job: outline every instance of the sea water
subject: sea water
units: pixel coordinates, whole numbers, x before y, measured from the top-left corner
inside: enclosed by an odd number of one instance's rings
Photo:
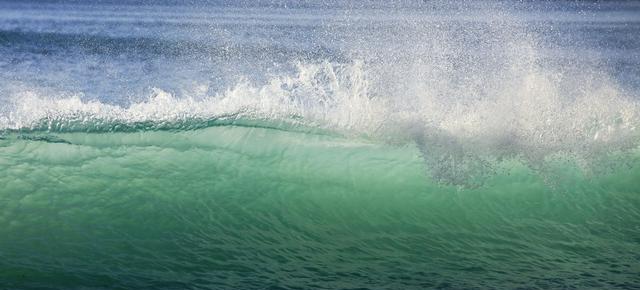
[[[24,1],[0,1],[0,289],[630,289],[640,288],[640,4],[635,2],[375,1]]]

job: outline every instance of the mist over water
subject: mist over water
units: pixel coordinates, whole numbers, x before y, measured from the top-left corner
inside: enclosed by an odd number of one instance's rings
[[[512,2],[494,1],[323,2],[155,2],[0,1],[0,288],[91,289],[355,289],[584,288],[631,289],[640,287],[640,154],[640,5],[634,2]]]

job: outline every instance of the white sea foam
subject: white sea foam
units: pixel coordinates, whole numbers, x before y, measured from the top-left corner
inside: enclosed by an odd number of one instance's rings
[[[340,62],[326,60],[298,61],[294,72],[267,77],[268,81],[259,83],[240,78],[237,82],[216,93],[201,98],[208,87],[194,84],[199,96],[172,93],[157,86],[145,100],[120,106],[85,99],[80,92],[67,92],[58,96],[42,93],[37,88],[25,89],[4,98],[11,99],[0,114],[0,129],[10,129],[94,131],[101,128],[111,130],[121,126],[149,123],[146,128],[170,128],[196,120],[233,119],[278,120],[301,125],[329,129],[348,134],[366,135],[393,143],[416,143],[435,176],[451,183],[464,183],[473,175],[489,171],[491,160],[511,156],[518,156],[534,164],[552,155],[573,154],[589,159],[602,153],[637,147],[640,139],[640,96],[619,86],[599,63],[550,61],[544,51],[545,36],[499,11],[488,15],[480,27],[455,26],[450,23],[396,22],[389,26],[371,26],[364,35],[359,28],[368,25],[361,22],[350,31],[348,23],[340,23],[341,34],[342,52],[353,60]]]
[[[26,129],[64,130],[68,125],[81,132],[84,124],[92,128],[98,122],[124,125],[145,122],[155,123],[159,125],[184,121],[235,118],[260,119],[280,119],[292,122],[301,122],[305,125],[339,129],[363,131],[374,125],[371,121],[377,116],[383,116],[382,106],[368,96],[368,88],[361,62],[346,64],[332,64],[328,62],[309,64],[299,64],[297,72],[293,75],[275,77],[264,86],[256,86],[244,80],[215,95],[198,99],[187,96],[177,97],[159,88],[154,88],[148,98],[143,102],[133,103],[126,107],[84,100],[81,94],[66,96],[43,96],[35,90],[26,90],[14,95],[9,105],[10,111],[0,118],[0,128],[13,130]]]
[[[567,95],[566,83],[558,82],[558,75],[536,68],[526,71],[513,71],[508,82],[488,89],[486,94],[472,98],[455,98],[458,94],[477,94],[469,87],[446,88],[441,91],[429,90],[412,92],[414,97],[403,103],[402,91],[398,91],[396,96],[380,96],[367,78],[369,72],[363,62],[341,64],[321,63],[299,64],[296,74],[276,77],[263,86],[255,86],[244,79],[221,93],[204,98],[177,97],[156,87],[146,101],[131,104],[127,107],[83,100],[82,95],[52,98],[28,90],[14,96],[10,106],[11,110],[0,119],[2,129],[39,129],[45,122],[52,125],[46,129],[53,129],[61,124],[78,125],[98,121],[128,124],[142,122],[169,123],[181,120],[227,118],[284,119],[308,125],[372,135],[396,134],[411,127],[440,132],[454,138],[471,142],[476,146],[495,146],[506,144],[528,147],[539,147],[568,149],[620,141],[637,136],[637,127],[640,122],[640,107],[638,101],[625,94],[607,79],[587,79],[582,77],[575,92]]]

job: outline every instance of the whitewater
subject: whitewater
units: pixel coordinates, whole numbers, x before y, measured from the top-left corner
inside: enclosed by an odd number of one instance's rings
[[[0,289],[635,289],[640,287],[640,7],[636,2],[435,2],[409,1],[394,3],[331,1],[323,3],[195,1],[191,3],[128,1],[5,1],[0,4]]]

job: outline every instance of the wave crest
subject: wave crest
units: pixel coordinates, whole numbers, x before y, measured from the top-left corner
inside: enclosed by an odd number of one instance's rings
[[[13,97],[7,113],[0,114],[0,128],[4,131],[37,132],[99,132],[157,130],[188,130],[221,124],[250,123],[254,125],[289,129],[296,127],[327,129],[341,134],[364,136],[397,144],[417,144],[432,176],[443,182],[468,186],[481,183],[485,176],[496,170],[496,160],[519,158],[538,168],[544,167],[544,160],[550,156],[569,155],[587,171],[607,153],[637,148],[640,137],[640,103],[637,97],[617,87],[615,83],[602,74],[587,70],[547,68],[534,64],[538,58],[532,57],[501,65],[502,73],[497,75],[484,74],[469,82],[456,85],[443,84],[442,79],[431,81],[420,77],[437,74],[439,67],[424,63],[419,67],[420,73],[415,72],[416,67],[408,67],[404,77],[421,79],[400,80],[391,78],[398,71],[387,71],[371,62],[332,63],[328,62],[298,63],[295,73],[275,76],[261,86],[243,79],[220,93],[202,98],[175,95],[155,87],[145,101],[122,106],[86,99],[80,94],[56,97],[39,95],[36,90],[27,90]]]
[[[334,64],[327,62],[309,64],[299,64],[297,72],[292,75],[274,77],[264,86],[256,86],[243,79],[223,92],[206,98],[179,97],[158,88],[153,88],[151,93],[145,101],[124,106],[108,104],[93,100],[84,100],[82,94],[59,97],[41,96],[34,90],[25,91],[13,97],[9,112],[0,116],[0,129],[12,131],[87,132],[104,132],[137,129],[149,130],[168,129],[190,129],[199,128],[211,121],[260,120],[344,130],[357,130],[364,131],[372,125],[370,121],[377,115],[382,115],[381,108],[377,101],[369,97],[367,84],[361,62],[346,64]]]

